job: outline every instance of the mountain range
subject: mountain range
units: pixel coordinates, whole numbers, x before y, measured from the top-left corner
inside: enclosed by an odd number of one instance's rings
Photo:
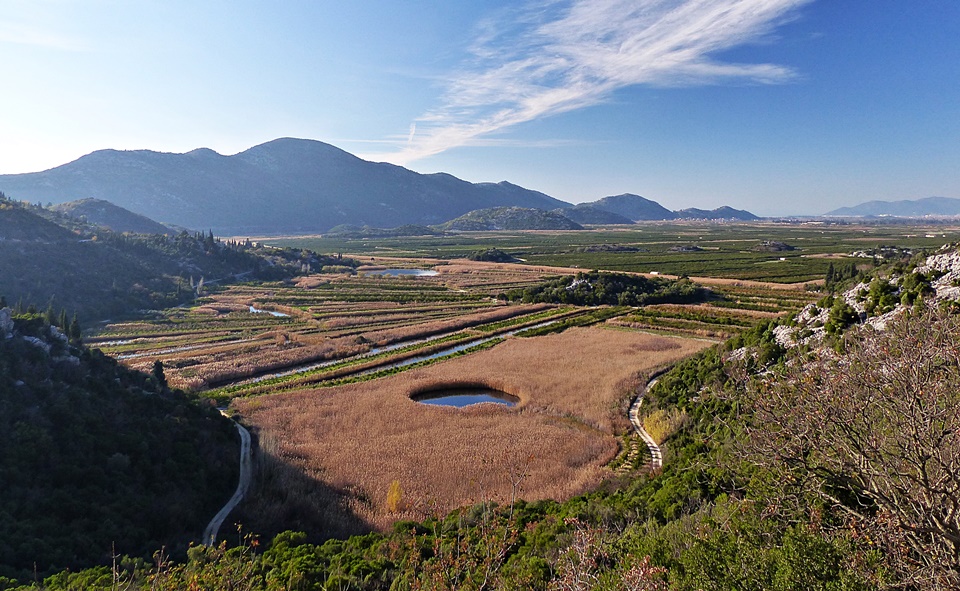
[[[960,199],[943,197],[929,197],[924,199],[892,201],[870,201],[851,207],[845,207],[833,210],[823,215],[842,217],[858,217],[879,216],[910,217],[941,216],[945,217],[960,216]]]
[[[183,154],[141,151],[100,150],[53,169],[32,173],[0,175],[0,190],[20,201],[60,204],[79,200],[81,205],[67,207],[92,221],[100,215],[105,201],[161,223],[231,235],[323,232],[342,224],[388,228],[406,225],[438,225],[478,209],[513,207],[568,211],[574,223],[625,223],[644,220],[666,220],[689,217],[682,212],[673,212],[654,201],[632,194],[612,196],[578,206],[505,181],[497,183],[470,183],[445,173],[421,174],[393,164],[368,162],[331,145],[312,140],[280,138],[228,157],[203,147]],[[739,217],[738,209],[722,208],[694,216],[714,219]],[[124,226],[134,223],[127,215]],[[115,212],[107,217],[117,222]]]
[[[160,222],[193,228],[212,229],[219,234],[319,232],[344,223],[382,227],[441,223],[475,209],[509,205],[549,209],[570,205],[562,201],[506,182],[473,184],[444,173],[423,175],[392,164],[367,162],[335,147],[318,141],[284,138],[262,144],[232,156],[224,156],[208,149],[198,149],[184,154],[106,150],[97,151],[61,166],[42,172],[0,176],[0,190],[19,200],[60,203],[83,198],[102,199]]]

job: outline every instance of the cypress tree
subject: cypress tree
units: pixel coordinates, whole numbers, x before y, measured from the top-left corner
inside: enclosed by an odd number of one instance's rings
[[[80,327],[76,313],[75,313],[70,323],[68,330],[68,335],[71,340],[78,343],[81,339],[82,335],[81,327]]]
[[[154,362],[151,374],[161,389],[167,389],[167,383],[164,372],[163,362],[158,359]]]

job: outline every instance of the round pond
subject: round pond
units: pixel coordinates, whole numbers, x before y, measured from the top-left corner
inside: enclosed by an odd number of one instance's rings
[[[521,402],[519,398],[496,389],[480,387],[472,387],[470,388],[448,388],[426,391],[411,396],[412,400],[425,404],[459,407],[488,402],[512,407]]]

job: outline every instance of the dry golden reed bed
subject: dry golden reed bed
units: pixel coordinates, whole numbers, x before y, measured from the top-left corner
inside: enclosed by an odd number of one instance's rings
[[[384,529],[399,519],[421,519],[431,514],[444,514],[455,507],[486,500],[508,502],[517,482],[523,499],[567,498],[596,486],[610,472],[604,467],[618,451],[614,434],[627,428],[626,407],[633,390],[643,383],[642,375],[704,348],[709,343],[606,328],[577,328],[559,334],[527,339],[511,338],[492,349],[383,379],[334,388],[302,391],[233,401],[244,422],[253,427],[270,454],[316,482],[315,487],[286,483],[275,474],[246,513],[266,521],[309,511],[329,513],[314,523],[344,524],[342,511],[347,510],[369,527]],[[411,400],[409,395],[439,386],[460,384],[487,385],[518,396],[521,401],[513,410],[489,403],[460,409],[420,404]],[[393,480],[399,480],[403,493],[400,511],[390,514],[385,498]]]

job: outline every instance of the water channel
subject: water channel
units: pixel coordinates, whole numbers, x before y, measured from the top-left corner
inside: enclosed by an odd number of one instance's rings
[[[258,313],[256,314],[266,313],[271,315],[275,317],[289,317],[289,314],[267,310],[260,309],[255,307],[251,305],[248,310],[252,313]]]
[[[383,276],[390,276],[395,277],[404,276],[421,277],[434,276],[438,275],[438,272],[434,270],[414,269],[400,269],[384,269],[378,270],[362,271],[362,275]]]

